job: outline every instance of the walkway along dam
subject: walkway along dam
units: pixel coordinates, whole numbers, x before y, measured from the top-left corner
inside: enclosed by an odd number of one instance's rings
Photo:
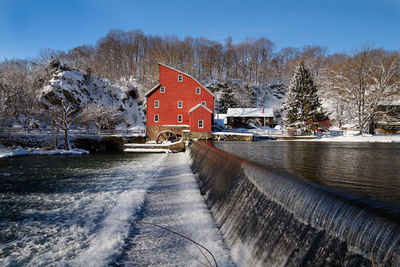
[[[235,261],[240,266],[400,266],[400,228],[398,222],[382,216],[367,207],[319,187],[283,174],[275,173],[263,167],[239,158],[216,148],[211,144],[197,142],[192,145],[190,149],[192,171],[196,173],[201,192],[221,231]]]

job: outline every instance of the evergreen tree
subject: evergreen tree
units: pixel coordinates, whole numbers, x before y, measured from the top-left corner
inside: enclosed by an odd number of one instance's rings
[[[300,62],[296,68],[296,70],[291,79],[290,82],[287,99],[284,105],[285,115],[285,122],[286,126],[293,127],[301,129],[305,133],[310,134],[315,126],[319,118],[323,113],[317,92],[318,90],[313,80],[311,72],[305,66],[304,62]]]
[[[245,103],[242,104],[243,107],[249,108],[253,108],[257,106],[257,89],[253,86],[246,84],[244,87],[246,95],[246,99]]]
[[[223,113],[227,113],[228,108],[233,108],[237,107],[237,103],[234,97],[234,94],[231,87],[229,86],[225,86],[222,92],[222,97],[220,101],[220,106],[221,110],[219,110]]]

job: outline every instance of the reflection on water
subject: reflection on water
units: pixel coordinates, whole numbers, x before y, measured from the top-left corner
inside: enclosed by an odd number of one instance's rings
[[[243,158],[251,160],[280,172],[288,172],[298,177],[315,183],[344,191],[363,198],[385,201],[389,201],[396,205],[400,204],[400,144],[372,143],[329,143],[307,142],[289,142],[262,141],[258,142],[225,142],[215,143],[216,147],[235,154]]]

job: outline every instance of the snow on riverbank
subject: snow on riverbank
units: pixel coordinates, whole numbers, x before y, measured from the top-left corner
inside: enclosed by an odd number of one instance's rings
[[[63,150],[59,149],[51,150],[42,150],[38,148],[30,149],[26,149],[19,147],[18,147],[14,149],[7,148],[0,145],[0,158],[8,158],[17,156],[38,155],[85,155],[90,153],[86,150],[81,149]]]
[[[253,133],[249,133],[237,132],[214,132],[211,134],[218,135],[230,135],[245,136],[253,136]]]
[[[359,135],[357,136],[347,136],[327,137],[323,136],[323,137],[317,139],[309,140],[303,140],[305,141],[336,142],[360,142],[381,143],[396,143],[400,142],[400,135],[365,135],[361,136]]]

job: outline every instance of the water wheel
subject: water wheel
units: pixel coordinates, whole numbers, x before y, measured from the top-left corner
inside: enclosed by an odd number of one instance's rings
[[[170,130],[163,130],[165,131],[160,131],[157,136],[156,141],[157,144],[160,144],[168,142],[176,142],[180,140],[181,139],[181,135],[177,134],[174,132]]]
[[[262,124],[261,120],[257,119],[249,118],[251,119],[246,120],[246,128],[259,128],[263,126],[263,122]]]

